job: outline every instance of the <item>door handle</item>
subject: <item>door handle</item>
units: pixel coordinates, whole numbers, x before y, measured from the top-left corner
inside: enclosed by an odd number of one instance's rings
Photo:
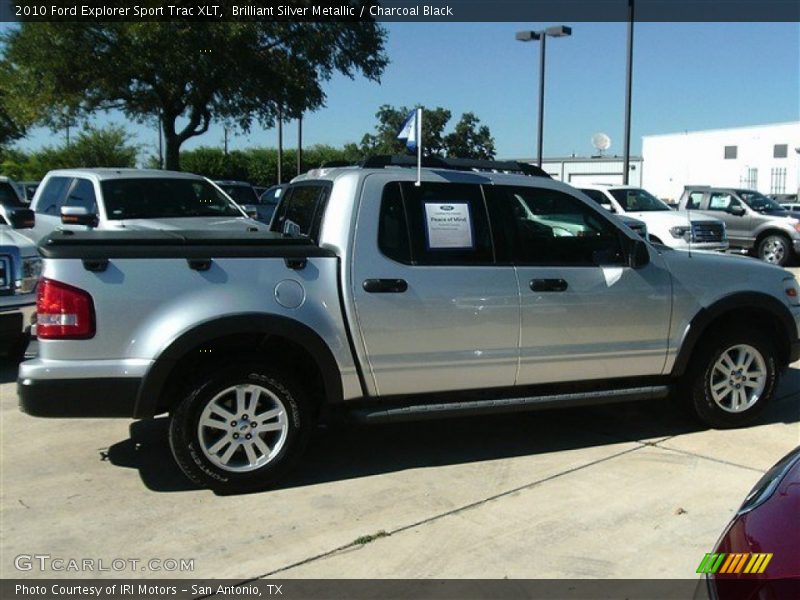
[[[362,286],[365,291],[369,293],[403,293],[408,289],[408,285],[406,281],[402,279],[368,279],[363,282]]]
[[[532,279],[529,285],[531,290],[535,292],[565,292],[568,288],[568,283],[563,279]]]

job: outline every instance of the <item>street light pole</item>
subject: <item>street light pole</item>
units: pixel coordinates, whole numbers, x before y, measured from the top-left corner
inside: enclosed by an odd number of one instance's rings
[[[303,125],[303,117],[301,113],[298,119],[298,138],[297,161],[297,175],[300,175],[302,172],[302,152],[303,152],[302,148],[303,140],[302,141],[303,131],[302,129]]]
[[[626,96],[624,130],[624,136],[623,185],[629,185],[630,157],[631,119],[632,83],[633,55],[634,19],[634,0],[628,0],[627,52],[626,67]]]
[[[546,34],[541,34],[540,39],[541,43],[540,48],[540,70],[539,93],[538,120],[537,147],[537,165],[541,168],[543,157],[543,134],[544,112],[544,96],[545,72]]]
[[[545,65],[546,43],[546,37],[566,37],[571,35],[572,31],[571,27],[561,25],[550,27],[540,31],[521,31],[516,33],[516,39],[523,42],[536,41],[540,41],[539,92],[538,119],[537,160],[537,164],[541,167],[543,159],[543,139],[544,105]]]
[[[279,107],[277,118],[277,134],[278,138],[277,161],[277,184],[282,184],[282,172],[283,150],[283,115],[281,110]]]

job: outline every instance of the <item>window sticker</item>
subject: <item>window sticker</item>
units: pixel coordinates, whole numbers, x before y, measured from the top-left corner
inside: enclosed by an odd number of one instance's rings
[[[429,203],[424,204],[428,248],[433,250],[438,249],[475,249],[471,217],[468,203],[463,202]]]

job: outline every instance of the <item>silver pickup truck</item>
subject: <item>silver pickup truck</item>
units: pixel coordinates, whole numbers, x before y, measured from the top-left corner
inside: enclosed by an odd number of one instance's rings
[[[275,482],[296,462],[318,419],[340,411],[367,423],[664,398],[675,388],[703,422],[721,428],[750,422],[772,398],[781,369],[800,357],[800,288],[788,271],[743,257],[681,252],[648,243],[581,193],[524,164],[431,160],[416,184],[417,171],[401,160],[376,157],[356,166],[314,170],[292,181],[273,219],[271,233],[181,232],[57,232],[41,243],[44,271],[38,294],[38,357],[21,364],[18,383],[21,410],[36,416],[149,418],[169,412],[171,448],[180,467],[194,482],[224,491],[257,489]]]

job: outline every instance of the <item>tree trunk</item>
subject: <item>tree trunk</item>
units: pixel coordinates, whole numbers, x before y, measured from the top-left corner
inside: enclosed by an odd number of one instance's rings
[[[174,133],[171,134],[165,131],[165,170],[180,171],[180,147],[182,142],[179,136]]]

